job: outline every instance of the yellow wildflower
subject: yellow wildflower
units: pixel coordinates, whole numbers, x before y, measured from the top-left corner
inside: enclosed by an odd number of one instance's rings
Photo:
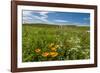
[[[58,50],[54,47],[51,48],[52,51],[55,51]]]
[[[38,48],[34,50],[36,51],[34,52],[38,53],[42,50]]]
[[[53,57],[55,57],[59,54],[56,52],[50,52],[50,56]]]
[[[55,48],[58,48],[59,46],[60,45],[55,45]]]
[[[43,58],[44,57],[46,57],[50,54],[47,52],[46,52],[42,53]]]
[[[51,43],[49,46],[50,49],[53,45],[54,47],[54,43]]]

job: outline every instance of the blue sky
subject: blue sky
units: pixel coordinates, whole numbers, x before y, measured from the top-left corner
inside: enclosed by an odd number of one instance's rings
[[[90,13],[83,13],[69,12],[63,12],[49,11],[42,11],[30,10],[32,11],[27,10],[23,10],[22,15],[23,23],[43,23],[61,25],[61,24],[66,25],[80,25],[81,27],[81,25],[85,26],[89,26],[90,24]]]

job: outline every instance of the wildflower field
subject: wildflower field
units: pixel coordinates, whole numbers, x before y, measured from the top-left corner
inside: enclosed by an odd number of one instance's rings
[[[33,62],[46,61],[50,61],[67,60],[74,60],[89,59],[90,57],[90,32],[87,32],[91,29],[90,28],[89,26],[82,26],[66,25],[61,25],[63,26],[57,25],[41,24],[23,24],[22,27],[22,61],[25,62]]]

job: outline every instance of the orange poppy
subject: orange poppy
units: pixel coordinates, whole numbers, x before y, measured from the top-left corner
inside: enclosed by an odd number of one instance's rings
[[[35,49],[35,52],[38,53],[42,50],[38,48],[39,49]]]
[[[42,53],[43,58],[44,57],[46,57],[50,54],[47,52],[46,52]]]

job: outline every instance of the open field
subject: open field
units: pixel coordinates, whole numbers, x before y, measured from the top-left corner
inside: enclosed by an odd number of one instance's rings
[[[89,59],[90,57],[90,32],[87,32],[91,29],[90,28],[89,26],[81,26],[67,25],[63,25],[61,26],[57,25],[41,24],[23,24],[22,27],[22,61],[25,62],[31,62],[48,61],[65,60],[72,60]]]

